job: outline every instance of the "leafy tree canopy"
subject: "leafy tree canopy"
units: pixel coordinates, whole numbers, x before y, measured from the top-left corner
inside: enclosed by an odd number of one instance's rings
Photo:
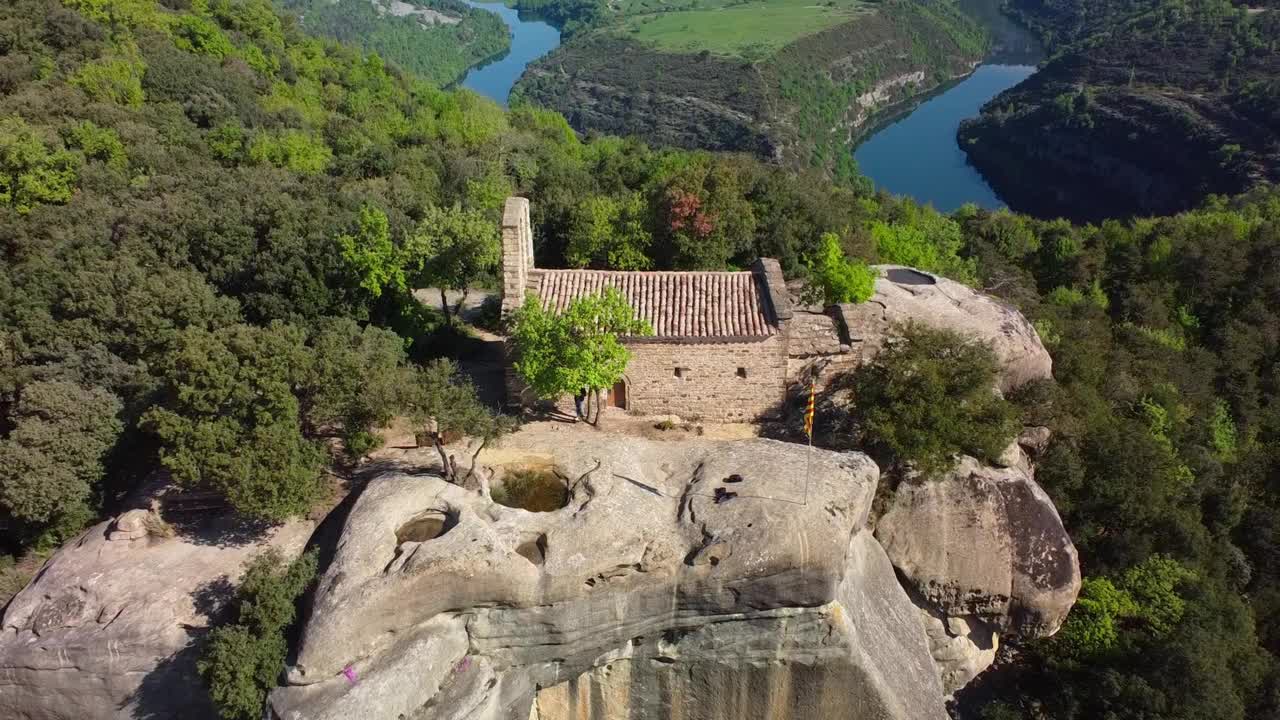
[[[865,364],[852,373],[852,412],[865,444],[899,463],[909,464],[927,475],[947,471],[960,453],[988,461],[998,458],[1020,427],[1014,407],[1002,398],[997,391],[998,365],[990,348],[951,332],[910,323],[899,329],[899,338],[882,349],[871,363]]]
[[[596,391],[611,387],[622,378],[631,354],[619,340],[619,336],[651,335],[653,330],[646,321],[637,319],[625,297],[617,289],[610,288],[598,295],[587,295],[574,299],[559,316],[544,309],[531,296],[513,317],[510,336],[516,355],[514,366],[521,377],[540,398],[549,398],[578,393],[583,390]]]
[[[822,247],[816,255],[807,259],[808,281],[805,300],[826,305],[863,302],[873,296],[876,272],[863,262],[847,258],[835,233],[825,233],[822,240]]]
[[[313,549],[287,565],[277,551],[270,550],[252,559],[245,571],[233,601],[234,622],[213,629],[197,664],[197,668],[221,717],[227,720],[255,720],[261,717],[267,692],[276,685],[284,667],[288,649],[285,632],[295,620],[297,599],[311,583],[317,571],[317,553]]]

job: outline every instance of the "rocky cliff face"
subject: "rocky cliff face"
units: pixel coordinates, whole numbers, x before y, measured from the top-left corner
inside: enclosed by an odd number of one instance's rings
[[[0,636],[0,717],[22,720],[105,720],[111,718],[181,718],[188,720],[217,717],[195,672],[196,645],[216,612],[218,599],[226,597],[250,557],[272,546],[288,557],[299,554],[314,525],[300,520],[251,539],[216,519],[190,534],[174,537],[151,537],[138,521],[145,511],[132,511],[118,520],[100,523],[54,554],[29,586],[14,597],[5,611]]]
[[[1002,391],[1008,391],[1034,380],[1046,380],[1052,378],[1052,360],[1033,325],[1017,310],[992,297],[949,279],[903,266],[878,265],[873,296],[863,303],[838,305],[832,309],[864,362],[872,360],[903,324],[913,322],[957,333],[990,346],[1000,365],[999,385]]]
[[[544,515],[509,509],[431,477],[388,476],[375,480],[354,507],[334,562],[323,577],[289,683],[270,698],[275,715],[292,720],[350,717],[527,718],[541,688],[551,688],[538,703],[539,718],[618,717],[761,718],[765,717],[846,718],[851,708],[866,718],[943,719],[942,690],[915,611],[865,524],[879,471],[862,455],[815,452],[806,486],[804,447],[772,441],[655,443],[623,438],[580,438],[553,449],[558,469],[573,482],[568,507]],[[556,687],[594,670],[576,686],[594,688],[603,703],[624,715],[574,709],[573,687]],[[426,518],[441,518],[428,532],[406,540],[406,530]],[[339,672],[352,665],[363,680],[353,686]]]
[[[943,697],[991,662],[997,629],[1052,632],[1069,606],[1040,601],[1043,597],[1074,598],[1079,579],[1073,550],[1059,523],[1013,521],[1014,512],[1044,513],[1040,496],[990,509],[990,554],[965,545],[968,561],[946,562],[972,534],[945,524],[919,529],[937,573],[956,571],[954,579],[931,576],[897,540],[911,522],[932,522],[904,505],[884,531],[909,584],[899,584],[893,558],[873,536],[867,520],[879,470],[864,455],[816,450],[768,440],[659,442],[579,433],[553,447],[523,448],[552,456],[558,473],[571,484],[568,506],[549,514],[514,510],[432,477],[389,475],[374,480],[352,509],[334,561],[322,578],[288,685],[271,694],[272,713],[285,720],[340,718],[536,718],[543,720],[602,718],[911,718],[944,718]],[[935,582],[1006,602],[956,603],[928,590]],[[1044,585],[1030,557],[1055,568]],[[360,680],[354,684],[341,673],[351,667]],[[519,434],[504,454],[521,451]],[[1034,540],[1018,535],[1033,527]]]
[[[516,434],[493,456],[549,462],[570,488],[566,507],[536,514],[495,504],[485,492],[454,486],[433,475],[388,473],[370,480],[347,516],[334,556],[319,582],[288,682],[270,695],[270,711],[280,720],[665,719],[944,720],[944,698],[991,664],[1001,635],[1043,636],[1059,627],[1079,588],[1077,557],[1054,509],[1030,475],[1030,460],[1016,444],[1006,453],[1008,468],[985,468],[967,459],[946,478],[902,483],[876,528],[868,518],[880,473],[868,457],[767,440],[663,442],[581,432],[554,442]],[[296,555],[313,526],[295,523],[248,543],[223,526],[176,538],[149,537],[132,514],[94,528],[58,553],[6,610],[0,635],[1,715],[26,720],[212,717],[193,670],[204,629],[248,558],[270,545]],[[1044,433],[1027,433],[1025,447],[1042,447]]]

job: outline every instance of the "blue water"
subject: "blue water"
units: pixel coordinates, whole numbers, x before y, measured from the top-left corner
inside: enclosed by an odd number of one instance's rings
[[[968,162],[957,141],[956,135],[961,120],[976,116],[983,105],[995,96],[1030,76],[1037,69],[1032,65],[989,64],[981,66],[966,79],[923,103],[909,114],[876,132],[856,149],[854,156],[863,174],[872,179],[876,186],[894,194],[908,195],[920,202],[931,204],[940,211],[949,212],[968,202],[987,208],[999,208],[1005,205],[982,177]]]
[[[512,36],[511,48],[506,54],[471,69],[462,80],[461,85],[490,98],[505,106],[512,88],[528,64],[551,51],[560,44],[560,33],[556,28],[542,21],[520,19],[516,10],[495,2],[478,2],[464,0],[469,6],[493,12],[499,15],[511,30]]]

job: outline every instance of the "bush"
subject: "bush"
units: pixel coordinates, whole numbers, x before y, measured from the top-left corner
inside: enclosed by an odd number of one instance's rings
[[[191,328],[179,335],[166,372],[165,405],[153,407],[144,417],[144,425],[162,440],[160,458],[180,486],[208,486],[222,493],[238,511],[261,518],[277,520],[307,511],[318,494],[322,451],[301,434],[299,401],[294,392],[311,360],[299,329],[277,322],[265,328],[237,324],[214,332]]]
[[[560,509],[568,503],[569,495],[565,482],[552,472],[540,470],[525,469],[511,472],[492,488],[492,499],[503,506],[522,509],[533,512],[548,512]]]
[[[823,246],[816,256],[807,260],[810,281],[805,300],[812,302],[820,302],[826,305],[863,302],[873,296],[876,272],[861,261],[848,259],[839,244],[837,236],[833,233],[825,233],[823,237]]]
[[[998,457],[1016,433],[1018,425],[1015,409],[996,392],[998,366],[993,352],[987,347],[952,332],[911,324],[900,328],[900,338],[880,352],[875,361],[859,368],[852,374],[853,416],[863,444],[899,464],[909,464],[927,475],[946,471],[953,466],[956,455],[967,454],[988,462]]]
[[[317,567],[317,552],[312,550],[286,566],[279,553],[271,549],[252,560],[243,577],[234,601],[235,623],[216,628],[210,635],[207,646],[197,664],[197,668],[221,717],[231,720],[255,720],[261,716],[267,693],[278,682],[288,650],[285,633],[296,617],[296,602],[314,578]]]

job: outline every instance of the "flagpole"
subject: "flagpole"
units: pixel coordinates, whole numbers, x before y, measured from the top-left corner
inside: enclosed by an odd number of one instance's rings
[[[805,424],[805,428],[808,439],[808,450],[806,456],[806,471],[805,475],[802,505],[807,505],[807,491],[811,470],[811,466],[813,443],[813,427],[815,411],[816,397],[816,377],[812,377],[809,390],[810,390],[808,402],[806,407]]]

